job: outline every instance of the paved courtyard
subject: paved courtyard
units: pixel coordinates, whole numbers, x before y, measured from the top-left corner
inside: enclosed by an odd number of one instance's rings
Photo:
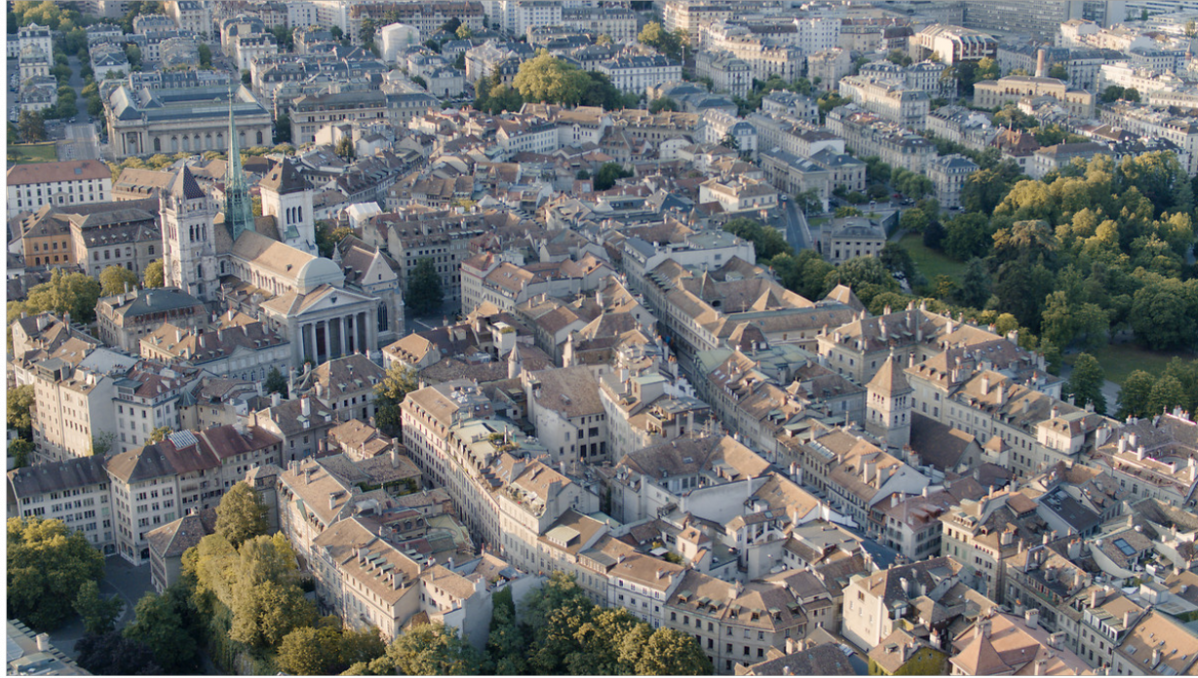
[[[133,608],[144,594],[153,590],[150,580],[150,565],[133,566],[118,555],[105,558],[105,578],[100,585],[100,593],[105,596],[119,595],[125,604],[121,614],[116,623],[118,631],[133,620]],[[85,635],[82,619],[76,616],[50,635],[55,646],[72,658],[78,657],[74,649],[75,643]]]

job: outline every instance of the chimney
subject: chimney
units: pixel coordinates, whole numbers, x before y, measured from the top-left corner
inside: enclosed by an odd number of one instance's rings
[[[1091,590],[1090,601],[1090,608],[1096,608],[1100,605],[1101,601],[1101,597],[1102,590],[1096,587]]]
[[[1151,665],[1155,668],[1161,662],[1162,658],[1162,650],[1158,647],[1153,650]]]
[[[910,596],[910,583],[908,579],[902,576],[899,581],[904,594],[904,595]]]
[[[1125,630],[1131,629],[1133,618],[1133,614],[1131,610],[1125,610],[1123,618],[1123,625]]]
[[[336,505],[336,492],[330,492],[328,496],[329,500],[329,506],[330,510],[335,509]]]
[[[1046,50],[1042,48],[1037,51],[1037,60],[1035,77],[1039,78],[1043,78],[1047,76],[1046,59]]]
[[[51,650],[50,637],[47,633],[40,633],[35,636],[36,645],[39,652],[48,652]]]
[[[390,450],[390,459],[392,468],[398,468],[399,464],[399,454],[397,448],[393,446]]]
[[[279,407],[281,403],[281,394],[277,392],[271,393],[271,404],[272,408],[275,407]]]
[[[988,374],[983,374],[981,378],[980,384],[981,388],[981,393],[983,396],[988,394],[989,389],[990,385],[990,379]]]
[[[311,405],[310,398],[306,396],[301,399],[301,410],[302,416],[307,417],[311,415]]]
[[[1041,676],[1045,675],[1046,665],[1047,663],[1045,659],[1041,658],[1035,660],[1034,665],[1034,676]]]
[[[1024,614],[1026,623],[1029,628],[1038,628],[1040,611],[1036,608],[1031,608],[1026,610]]]

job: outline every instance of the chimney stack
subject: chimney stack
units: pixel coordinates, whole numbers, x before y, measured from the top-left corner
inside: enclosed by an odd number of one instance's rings
[[[1047,77],[1046,58],[1046,51],[1044,48],[1040,48],[1037,53],[1037,60],[1035,77],[1040,78]]]

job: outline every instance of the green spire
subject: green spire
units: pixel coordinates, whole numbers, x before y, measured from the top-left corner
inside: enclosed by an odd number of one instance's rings
[[[234,118],[233,107],[236,89],[236,83],[230,86],[229,107],[229,146],[227,167],[225,179],[225,224],[230,230],[234,243],[244,231],[254,231],[254,217],[246,179],[240,158],[238,135]]]

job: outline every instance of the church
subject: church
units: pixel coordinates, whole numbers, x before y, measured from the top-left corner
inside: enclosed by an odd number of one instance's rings
[[[160,197],[165,285],[179,288],[213,306],[238,310],[257,318],[286,337],[292,348],[292,362],[297,368],[310,361],[317,365],[334,358],[355,353],[379,357],[381,319],[388,315],[380,312],[381,299],[347,288],[345,274],[337,262],[317,256],[311,185],[286,158],[265,177],[261,185],[264,217],[253,217],[248,187],[241,163],[235,123],[230,111],[228,159],[223,210],[200,186],[187,164],[180,169]]]

